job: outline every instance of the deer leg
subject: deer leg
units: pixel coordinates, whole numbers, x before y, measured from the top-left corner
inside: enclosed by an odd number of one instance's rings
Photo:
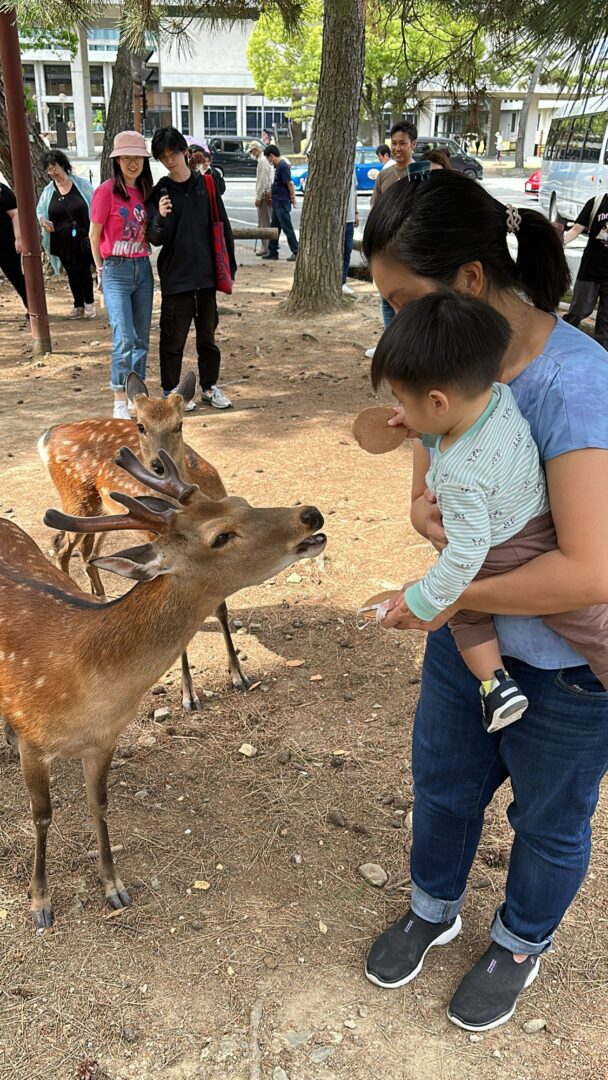
[[[72,554],[79,541],[80,534],[70,534],[61,530],[53,540],[51,551],[58,567],[69,576],[69,565]]]
[[[42,761],[36,751],[21,739],[20,748],[21,767],[30,798],[31,808],[36,834],[34,865],[28,893],[31,899],[32,918],[36,929],[49,928],[53,922],[53,912],[48,891],[46,872],[46,852],[47,836],[52,817],[49,782],[50,772],[49,765]]]
[[[105,590],[97,567],[91,564],[90,559],[97,553],[96,549],[97,545],[96,542],[98,538],[95,534],[85,534],[80,545],[80,551],[84,563],[84,567],[90,581],[92,594],[101,598],[106,598]]]
[[[131,906],[131,899],[117,873],[112,855],[107,825],[107,778],[114,751],[113,747],[108,751],[99,749],[83,759],[83,766],[88,806],[95,824],[98,847],[98,864],[100,880],[104,888],[106,898],[111,907],[115,909],[125,908]]]
[[[202,710],[202,704],[194,688],[187,652],[185,651],[181,655],[182,669],[182,709],[187,712]]]
[[[233,643],[229,627],[227,606],[223,601],[216,609],[214,614],[220,624],[228,656],[229,670],[233,687],[236,689],[243,691],[247,690],[251,684],[251,680],[247,677],[243,671]]]

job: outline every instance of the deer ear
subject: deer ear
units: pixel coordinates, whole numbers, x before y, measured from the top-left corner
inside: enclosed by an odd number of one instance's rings
[[[132,371],[128,374],[125,386],[126,395],[128,400],[129,407],[133,408],[135,403],[135,398],[140,395],[149,396],[149,392],[143,379],[135,372]]]
[[[183,377],[173,393],[181,395],[185,402],[189,402],[194,397],[196,386],[196,377],[194,372],[190,371]]]
[[[108,556],[100,556],[90,560],[92,564],[101,569],[107,570],[121,576],[140,581],[150,581],[157,577],[171,572],[171,568],[165,563],[164,556],[155,543],[150,543],[118,552],[114,555]]]

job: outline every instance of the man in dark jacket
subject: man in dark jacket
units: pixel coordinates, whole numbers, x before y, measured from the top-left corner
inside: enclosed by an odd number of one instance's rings
[[[183,354],[190,326],[194,320],[202,402],[219,409],[229,408],[232,403],[217,386],[221,359],[215,336],[218,320],[216,298],[216,280],[210,203],[203,175],[190,170],[187,160],[188,147],[183,135],[173,126],[157,130],[152,141],[152,155],[168,169],[168,175],[155,185],[151,199],[155,212],[149,228],[149,238],[152,244],[163,247],[158,259],[158,270],[162,292],[160,323],[160,367],[163,392],[167,395],[179,384]],[[217,204],[224,231],[233,280],[236,269],[232,232],[221,197],[217,193]]]

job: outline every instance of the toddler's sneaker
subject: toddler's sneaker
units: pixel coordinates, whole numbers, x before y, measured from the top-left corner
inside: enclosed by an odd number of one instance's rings
[[[493,733],[516,721],[523,715],[529,704],[528,700],[515,681],[502,668],[495,672],[493,680],[484,681],[480,687],[483,710],[483,725],[488,733]]]
[[[232,403],[218,386],[212,386],[209,390],[202,390],[201,397],[202,402],[208,404],[217,409],[226,409],[232,406]]]
[[[83,318],[85,313],[85,307],[73,307],[73,308],[68,315],[67,318],[71,320]]]

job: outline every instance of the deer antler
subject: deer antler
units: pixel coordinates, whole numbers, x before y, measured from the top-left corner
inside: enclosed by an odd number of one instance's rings
[[[159,534],[168,530],[177,515],[176,508],[160,499],[142,497],[134,498],[125,494],[111,492],[111,499],[127,507],[129,513],[117,515],[103,515],[87,517],[79,517],[67,515],[57,509],[49,509],[44,516],[43,521],[48,527],[75,533],[95,533],[133,529],[138,530],[145,529]]]
[[[140,482],[152,489],[183,504],[191,494],[197,490],[197,486],[185,483],[179,473],[172,459],[164,449],[159,450],[158,457],[162,463],[164,471],[163,477],[148,470],[128,447],[122,446],[115,460],[117,465]]]

